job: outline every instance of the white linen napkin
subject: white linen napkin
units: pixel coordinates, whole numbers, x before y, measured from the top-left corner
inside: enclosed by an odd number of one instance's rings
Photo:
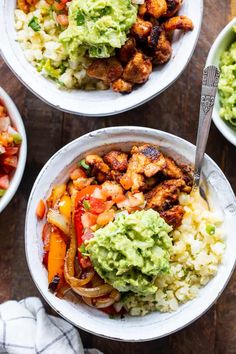
[[[15,301],[8,301],[0,305],[0,353],[19,354],[73,354],[102,354],[101,352],[95,349],[84,349],[77,329],[61,318],[49,315],[47,315],[40,299],[33,297],[29,297],[19,302]]]

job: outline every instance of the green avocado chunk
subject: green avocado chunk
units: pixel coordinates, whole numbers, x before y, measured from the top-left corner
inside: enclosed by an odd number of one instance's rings
[[[71,60],[75,60],[87,51],[90,57],[102,58],[109,57],[115,53],[115,48],[120,48],[126,41],[128,31],[136,20],[137,14],[137,6],[132,4],[130,0],[72,0],[69,4],[69,25],[67,29],[60,34],[60,40],[64,45],[67,52],[71,59]]]
[[[156,211],[149,209],[150,210],[137,211],[132,214],[120,213],[114,222],[110,222],[107,226],[96,231],[93,238],[89,240],[87,247],[86,247],[94,267],[98,274],[108,283],[121,292],[131,291],[140,295],[146,295],[155,293],[158,290],[154,283],[156,276],[162,273],[168,273],[170,269],[169,259],[172,248],[172,242],[169,233],[173,230]]]

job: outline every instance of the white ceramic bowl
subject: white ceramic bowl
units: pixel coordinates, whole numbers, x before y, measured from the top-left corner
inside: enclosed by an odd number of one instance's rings
[[[236,36],[232,29],[236,24],[236,16],[220,33],[212,46],[208,56],[206,65],[215,65],[219,67],[220,58],[223,52],[228,49],[233,40],[236,40]],[[219,115],[220,107],[219,96],[217,93],[216,101],[213,112],[213,120],[216,126],[226,139],[236,146],[236,129],[232,129]]]
[[[17,168],[13,175],[11,179],[9,188],[6,192],[3,197],[0,198],[0,214],[11,200],[15,194],[21,181],[25,166],[27,153],[27,146],[26,135],[24,125],[22,119],[18,110],[16,106],[12,100],[6,92],[0,87],[0,98],[3,102],[7,109],[12,123],[16,127],[22,138],[22,143],[20,149],[18,163]]]
[[[49,104],[61,110],[76,114],[91,116],[102,116],[115,114],[135,107],[149,100],[162,92],[176,80],[185,68],[191,57],[197,42],[201,26],[203,5],[202,0],[185,0],[180,12],[192,19],[195,27],[193,31],[185,34],[181,32],[175,31],[173,42],[173,54],[171,60],[165,65],[155,69],[147,83],[135,89],[131,94],[123,95],[115,93],[110,90],[102,91],[85,91],[79,90],[65,91],[58,89],[54,82],[50,81],[39,74],[24,57],[24,54],[16,40],[16,33],[14,29],[14,18],[15,0],[0,0],[0,10],[2,21],[0,21],[0,31],[1,35],[0,48],[3,56],[6,62],[18,78],[37,96]]]
[[[30,196],[27,210],[25,230],[25,238],[26,254],[29,268],[34,281],[39,290],[49,304],[63,317],[75,325],[89,332],[116,340],[131,341],[144,341],[162,337],[174,332],[182,328],[198,318],[211,306],[222,292],[234,269],[236,255],[235,251],[236,247],[235,231],[236,227],[236,200],[228,181],[217,165],[207,155],[204,164],[204,173],[210,197],[210,201],[218,211],[222,212],[226,234],[226,249],[223,263],[219,268],[217,275],[204,287],[200,291],[199,296],[194,300],[180,306],[176,312],[163,314],[156,312],[140,318],[127,316],[123,319],[112,320],[105,314],[84,304],[74,304],[68,301],[59,299],[48,291],[47,272],[42,263],[42,246],[41,235],[44,222],[38,221],[35,215],[35,211],[39,200],[48,196],[53,185],[67,181],[70,171],[75,167],[76,163],[88,153],[103,153],[115,147],[120,149],[121,145],[124,150],[129,150],[132,144],[145,142],[159,145],[165,153],[174,157],[180,162],[194,161],[194,146],[188,142],[176,136],[160,131],[148,128],[132,127],[116,127],[114,128],[107,128],[92,132],[73,141],[57,152],[46,164],[40,173],[34,185]]]

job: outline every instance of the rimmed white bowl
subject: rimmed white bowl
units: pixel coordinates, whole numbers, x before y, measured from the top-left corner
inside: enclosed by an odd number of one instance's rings
[[[88,116],[103,116],[116,114],[138,106],[154,97],[162,92],[176,80],[185,68],[191,57],[195,48],[199,35],[201,26],[203,6],[203,0],[185,0],[180,12],[192,19],[195,27],[193,31],[186,34],[176,31],[173,40],[173,54],[171,60],[165,65],[155,69],[147,83],[134,89],[132,93],[127,95],[123,95],[115,93],[110,90],[100,91],[87,91],[77,90],[65,91],[58,89],[55,83],[45,78],[37,72],[25,58],[22,50],[16,40],[16,33],[14,27],[14,18],[15,0],[2,0],[0,3],[0,12],[2,15],[2,21],[0,21],[0,31],[1,35],[0,48],[3,56],[6,62],[15,74],[33,93],[46,102],[58,109],[76,114]]]
[[[27,153],[27,143],[25,130],[23,122],[19,112],[16,106],[8,94],[0,87],[0,98],[3,102],[6,107],[12,123],[16,127],[22,138],[22,142],[19,153],[18,164],[16,169],[10,181],[10,185],[4,196],[0,198],[0,214],[11,200],[15,194],[21,181],[25,166]]]
[[[67,181],[70,171],[75,167],[76,163],[88,153],[103,153],[115,147],[127,150],[135,143],[147,142],[159,145],[165,153],[174,157],[180,162],[193,161],[195,148],[192,144],[176,136],[160,131],[148,128],[134,127],[117,127],[113,128],[107,128],[92,132],[73,141],[57,152],[45,165],[39,175],[33,187],[29,200],[27,211],[25,229],[25,240],[26,254],[29,268],[34,281],[39,290],[49,304],[63,317],[75,325],[89,332],[116,340],[131,341],[146,341],[165,336],[182,328],[198,318],[214,303],[223,290],[233,271],[236,257],[236,240],[235,236],[236,222],[236,200],[228,181],[218,166],[207,155],[204,164],[204,173],[209,193],[211,203],[223,216],[226,235],[226,249],[223,263],[219,268],[217,275],[204,287],[200,291],[199,296],[194,300],[180,306],[176,312],[163,314],[157,312],[141,317],[133,317],[127,316],[123,319],[112,320],[105,314],[84,304],[74,304],[68,301],[59,299],[48,291],[47,272],[42,263],[42,247],[41,235],[44,222],[38,221],[35,215],[35,211],[39,200],[48,196],[53,185]]]
[[[215,65],[219,67],[220,59],[221,55],[225,50],[229,49],[231,43],[236,40],[236,36],[235,32],[231,29],[236,25],[236,16],[220,33],[217,37],[210,50],[207,60],[206,65]],[[217,94],[216,101],[213,112],[213,120],[216,126],[226,139],[236,146],[236,129],[231,128],[219,115],[220,109],[219,94]]]

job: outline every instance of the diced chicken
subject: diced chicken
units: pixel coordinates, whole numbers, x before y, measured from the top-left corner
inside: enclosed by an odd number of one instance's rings
[[[130,83],[126,81],[121,78],[118,79],[112,83],[112,87],[113,91],[121,93],[130,93],[132,90],[133,85]]]
[[[131,37],[129,38],[128,38],[125,44],[120,48],[119,53],[119,59],[122,61],[120,62],[126,63],[133,57],[136,52],[136,42],[135,38]]]
[[[177,166],[175,162],[172,158],[165,156],[166,166],[162,171],[164,175],[170,178],[175,179],[183,178],[184,176],[184,175],[181,169]]]
[[[106,154],[105,154],[103,158],[105,162],[109,165],[112,170],[116,170],[122,172],[126,171],[128,166],[128,154],[125,153],[120,151],[111,151]]]
[[[179,205],[176,205],[171,208],[171,209],[164,211],[163,210],[160,214],[163,219],[170,225],[173,226],[174,229],[180,226],[181,225],[184,214],[184,210],[183,207]]]
[[[118,59],[114,57],[110,57],[112,58],[104,59],[97,59],[93,61],[91,65],[87,68],[87,72],[88,76],[94,78],[99,79],[103,81],[108,84],[112,83],[114,81],[120,77],[122,76],[123,70],[122,66]]]
[[[148,14],[152,16],[157,19],[166,14],[167,10],[167,4],[166,0],[146,0],[146,5]]]
[[[80,177],[78,178],[74,180],[73,181],[73,185],[77,188],[75,189],[81,190],[89,185],[94,181],[94,177],[90,178],[86,178]]]
[[[105,163],[101,157],[97,155],[87,155],[85,159],[86,163],[92,167],[92,176],[95,176],[97,180],[97,181],[101,183],[110,178],[110,170],[109,166]]]
[[[127,190],[131,188],[133,192],[139,191],[145,184],[144,174],[146,177],[150,177],[154,175],[165,167],[165,159],[161,152],[159,151],[157,147],[149,144],[145,144],[138,147],[134,146],[131,151],[132,156],[128,163],[127,173],[120,179],[120,183],[122,184],[123,188]]]
[[[153,61],[155,64],[163,64],[167,62],[170,58],[172,53],[172,49],[170,41],[168,40],[166,35],[164,31],[162,31],[158,39],[157,44],[154,50],[154,54]]]
[[[142,4],[139,6],[138,13],[140,17],[142,17],[147,13],[147,9],[146,4],[145,2],[144,4]]]
[[[148,37],[151,31],[153,26],[151,22],[143,20],[139,16],[136,21],[131,28],[131,34],[137,38],[139,39],[143,39]]]
[[[171,17],[176,14],[182,5],[183,1],[184,0],[166,0],[167,2],[167,14],[166,12],[165,17]]]
[[[160,212],[168,209],[177,203],[178,201],[179,194],[182,189],[185,185],[185,184],[184,180],[180,179],[170,179],[172,180],[168,180],[164,181],[157,186],[145,195],[145,199],[147,200],[147,209],[151,208],[155,209]]]
[[[151,75],[152,69],[152,64],[150,60],[149,59],[145,59],[143,53],[139,52],[134,55],[134,56],[128,63],[125,68],[123,74],[123,79],[132,83],[136,83],[139,84],[143,83],[148,80],[150,73]]]
[[[193,22],[186,16],[176,16],[170,18],[163,24],[165,31],[169,32],[170,31],[174,31],[172,30],[179,29],[185,31],[190,31],[194,29]]]
[[[102,190],[106,193],[107,197],[109,197],[113,199],[116,199],[118,196],[123,195],[123,189],[120,184],[119,184],[114,181],[107,181],[102,184]]]

